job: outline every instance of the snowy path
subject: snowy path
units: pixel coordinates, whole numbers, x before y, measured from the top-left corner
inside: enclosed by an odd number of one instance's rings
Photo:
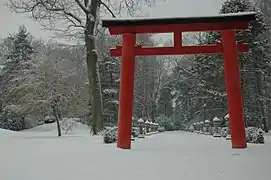
[[[264,145],[249,145],[249,148],[245,150],[232,150],[229,141],[225,141],[221,139],[214,139],[210,136],[191,134],[184,132],[167,132],[142,139],[136,140],[133,144],[133,150],[125,150],[117,149],[115,144],[106,145],[102,144],[101,138],[96,138],[85,135],[57,138],[40,133],[17,133],[6,139],[0,138],[1,144],[0,165],[0,179],[3,180],[167,180],[252,180],[271,180],[270,168],[271,164],[271,140]]]

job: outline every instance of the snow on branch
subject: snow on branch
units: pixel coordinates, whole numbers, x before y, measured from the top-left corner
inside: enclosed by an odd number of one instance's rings
[[[63,2],[61,1],[35,0],[9,0],[6,6],[14,12],[28,15],[36,20],[39,20],[44,29],[51,30],[56,30],[56,26],[61,24],[60,21],[64,22],[69,27],[64,30],[61,31],[68,31],[72,27],[80,28],[84,27],[83,22],[83,18],[82,20],[80,16],[82,13],[78,10],[79,8],[84,11],[87,9],[83,9],[79,7],[82,5],[79,0],[77,1],[81,4],[80,5],[76,2],[76,0],[74,2],[70,1]],[[76,8],[77,3],[78,5]]]
[[[82,10],[87,14],[89,13],[89,11],[79,0],[75,0],[75,1]]]
[[[106,11],[110,11],[109,12],[112,16],[112,17],[116,18],[116,16],[113,11],[108,7],[110,6],[108,6],[102,1],[101,0],[101,5],[102,5],[108,10]]]

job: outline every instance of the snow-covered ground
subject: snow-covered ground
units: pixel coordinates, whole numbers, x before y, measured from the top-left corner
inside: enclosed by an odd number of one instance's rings
[[[39,127],[23,132],[18,133],[2,130],[0,130],[1,153],[0,154],[0,180],[167,180],[256,180],[271,180],[271,175],[270,171],[271,163],[271,136],[267,136],[267,143],[264,145],[256,145],[250,144],[248,148],[244,150],[231,150],[230,142],[222,139],[215,139],[210,136],[186,133],[188,132],[167,132],[151,136],[144,139],[138,139],[134,142],[131,150],[123,150],[116,148],[116,144],[102,144],[102,137],[93,137],[89,136],[88,130],[81,125],[77,127],[73,134],[57,138],[54,124]]]

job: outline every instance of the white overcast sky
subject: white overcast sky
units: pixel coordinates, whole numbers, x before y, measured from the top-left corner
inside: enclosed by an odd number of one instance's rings
[[[193,16],[210,15],[214,15],[218,14],[221,4],[226,0],[163,0],[158,2],[156,6],[151,9],[149,15],[153,17],[184,16]],[[0,0],[0,37],[6,37],[9,33],[17,31],[19,26],[24,24],[30,33],[31,33],[36,37],[41,37],[44,39],[49,39],[52,33],[42,31],[39,24],[28,18],[24,17],[20,14],[11,13],[4,5],[7,0]]]

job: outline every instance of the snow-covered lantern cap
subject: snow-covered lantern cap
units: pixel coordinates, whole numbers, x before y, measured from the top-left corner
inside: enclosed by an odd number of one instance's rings
[[[205,124],[209,124],[211,122],[209,120],[205,120],[204,122]]]
[[[229,114],[226,114],[224,118],[227,119],[229,119]]]
[[[205,123],[203,122],[202,120],[200,123],[201,125]]]
[[[136,122],[140,123],[144,123],[144,120],[141,118]]]
[[[150,122],[148,120],[144,123],[146,124],[150,124]]]
[[[219,122],[221,120],[217,117],[214,117],[213,120],[215,122]]]

